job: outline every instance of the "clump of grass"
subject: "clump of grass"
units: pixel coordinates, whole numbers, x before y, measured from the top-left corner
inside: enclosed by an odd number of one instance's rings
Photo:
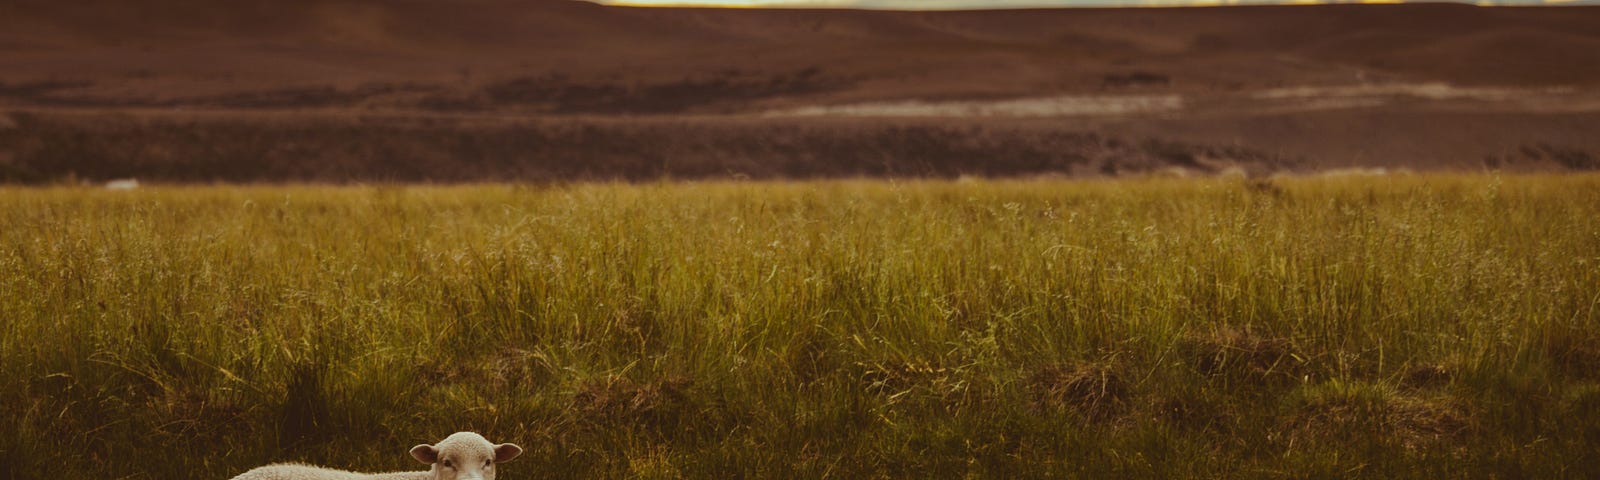
[[[1565,375],[1581,378],[1600,380],[1600,333],[1589,327],[1571,326],[1555,326],[1543,340],[1546,356],[1556,371]]]
[[[0,471],[0,475],[135,478],[226,477],[263,462],[299,460],[365,470],[408,469],[405,447],[463,429],[528,445],[527,462],[506,470],[559,477],[1205,477],[1591,477],[1597,427],[1595,372],[1600,304],[1600,179],[1592,176],[1393,176],[1378,178],[1273,178],[1269,189],[1235,179],[1103,181],[872,181],[337,187],[156,187],[126,193],[63,187],[0,189],[0,377]]]
[[[1028,382],[1033,394],[1036,407],[1042,410],[1069,408],[1094,421],[1105,420],[1123,411],[1129,403],[1132,389],[1128,381],[1111,366],[1100,364],[1071,365],[1056,365],[1041,369],[1030,375]]]
[[[1448,398],[1428,398],[1406,395],[1392,388],[1379,384],[1333,380],[1319,384],[1309,384],[1297,390],[1295,397],[1295,413],[1291,422],[1293,434],[1311,441],[1344,435],[1352,435],[1382,441],[1391,439],[1412,448],[1423,442],[1443,440],[1470,432],[1474,423],[1471,416]]]
[[[691,379],[680,377],[665,378],[641,384],[633,382],[626,377],[609,376],[599,379],[592,379],[582,384],[573,395],[573,409],[586,421],[601,423],[630,423],[670,429],[678,426],[668,423],[692,417],[691,410],[696,408],[691,390],[694,385]]]
[[[1449,384],[1456,375],[1455,369],[1450,366],[1442,364],[1420,364],[1405,370],[1400,382],[1403,387],[1418,389],[1436,388]]]
[[[1240,380],[1245,388],[1269,382],[1295,381],[1302,377],[1308,356],[1297,352],[1290,338],[1259,334],[1248,327],[1225,326],[1205,334],[1185,337],[1180,346],[1181,351],[1196,370],[1206,375]]]

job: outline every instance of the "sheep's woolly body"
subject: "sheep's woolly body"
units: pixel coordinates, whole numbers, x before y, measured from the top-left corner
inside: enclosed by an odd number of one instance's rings
[[[231,480],[495,480],[495,464],[511,461],[522,453],[522,448],[512,443],[493,444],[478,434],[471,432],[459,432],[451,435],[436,445],[423,444],[412,447],[409,451],[410,457],[430,467],[429,471],[367,474],[294,463],[269,465],[250,470]]]
[[[427,471],[372,474],[345,471],[298,464],[275,464],[256,468],[234,478],[233,480],[428,480],[432,478],[431,473]]]

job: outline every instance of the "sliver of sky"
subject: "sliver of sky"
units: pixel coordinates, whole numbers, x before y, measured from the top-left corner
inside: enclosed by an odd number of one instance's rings
[[[981,9],[1073,7],[1123,7],[1195,5],[1199,6],[1235,5],[1348,3],[1404,3],[1400,0],[1337,0],[1333,1],[1313,0],[592,0],[602,4],[636,6],[681,6],[755,8],[846,8],[914,10]],[[1600,5],[1600,0],[1480,0],[1458,2],[1485,5]]]

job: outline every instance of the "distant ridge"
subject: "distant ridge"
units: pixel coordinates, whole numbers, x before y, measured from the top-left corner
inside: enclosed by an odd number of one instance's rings
[[[1600,87],[1600,7],[1481,8],[1459,4],[1275,6],[1197,8],[1079,9],[918,12],[898,11],[626,8],[569,0],[348,1],[344,0],[156,0],[147,2],[14,0],[0,4],[0,104],[57,106],[344,107],[462,111],[490,109],[566,113],[720,113],[887,100],[1027,97],[1129,90],[1197,94],[1244,91],[1289,85],[1388,82],[1529,87]]]
[[[1415,1],[1393,0],[1073,0],[859,0],[850,3],[796,0],[588,0],[596,3],[615,6],[712,8],[721,7],[748,8],[851,9],[923,11],[958,10],[974,11],[1004,9],[1104,8],[1111,7],[1191,7],[1360,4],[1428,4],[1437,3],[1488,6],[1569,6],[1600,5],[1600,0],[1431,0]]]
[[[1179,169],[1186,172],[1315,170],[1326,168],[1600,170],[1600,7],[1503,7],[1439,4],[928,11],[629,8],[566,0],[149,0],[0,0],[0,182],[132,178],[148,181],[301,181],[699,178],[732,175],[767,178],[896,175],[1124,175]]]

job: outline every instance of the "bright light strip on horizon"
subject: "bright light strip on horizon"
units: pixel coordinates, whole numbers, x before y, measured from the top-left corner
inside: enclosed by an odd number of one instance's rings
[[[888,0],[594,0],[599,3],[617,6],[664,7],[762,8],[809,8],[935,10],[952,9],[981,9],[1040,8],[1086,6],[1206,5],[1271,3],[1276,0],[1174,0],[1170,3],[1164,3],[1165,0],[1070,0],[1066,1],[1036,0],[917,0],[908,1]]]
[[[1383,4],[1406,3],[1402,0],[1143,0],[590,0],[602,4],[620,6],[659,7],[767,8],[833,8],[856,9],[923,10],[1042,8],[1077,7],[1155,7],[1188,6],[1268,5],[1341,4]],[[1467,0],[1458,2],[1483,6],[1600,4],[1600,0]]]

